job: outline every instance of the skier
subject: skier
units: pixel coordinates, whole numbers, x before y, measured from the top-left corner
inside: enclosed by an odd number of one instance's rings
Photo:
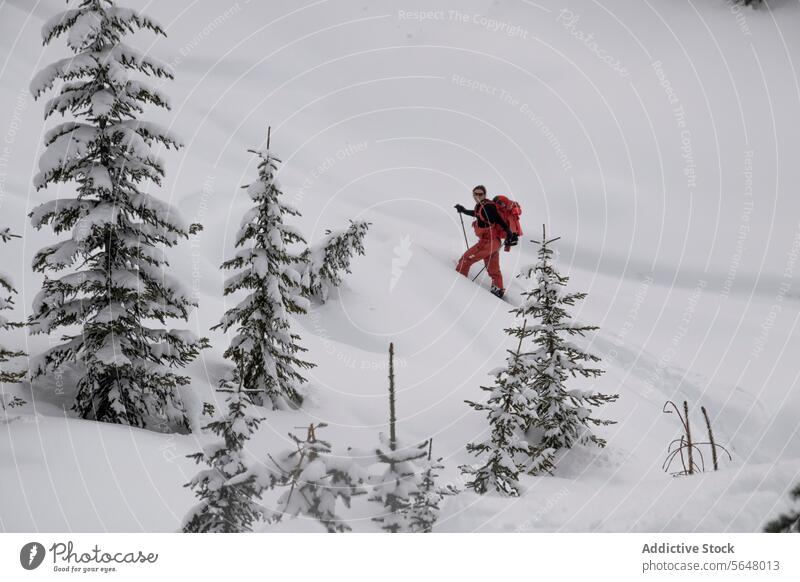
[[[456,210],[460,213],[475,217],[472,224],[479,241],[465,252],[456,266],[456,270],[464,276],[468,276],[470,268],[476,261],[483,260],[492,281],[491,292],[501,299],[505,292],[502,275],[499,263],[499,250],[504,237],[506,250],[517,243],[519,237],[512,232],[507,223],[500,215],[494,201],[487,199],[485,186],[479,184],[473,188],[472,194],[476,204],[474,210],[469,210],[460,204],[455,205]]]

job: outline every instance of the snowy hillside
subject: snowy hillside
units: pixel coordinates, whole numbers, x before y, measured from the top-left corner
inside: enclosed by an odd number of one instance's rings
[[[294,320],[311,361],[309,404],[297,412],[260,410],[265,419],[247,451],[260,458],[289,447],[288,433],[310,423],[327,422],[323,435],[339,447],[375,446],[387,422],[387,349],[395,342],[399,433],[407,444],[434,438],[434,454],[444,457],[443,481],[464,489],[458,466],[473,462],[464,445],[486,434],[486,420],[467,406],[514,346],[505,333],[524,288],[515,275],[535,260],[542,224],[556,237],[557,265],[570,278],[570,289],[589,293],[574,311],[578,321],[601,328],[581,345],[601,357],[605,375],[574,384],[621,395],[600,414],[618,422],[602,429],[606,450],[574,449],[563,457],[554,476],[525,478],[520,499],[464,492],[448,500],[435,531],[755,531],[788,504],[787,491],[800,480],[798,354],[800,350],[800,200],[797,195],[800,143],[800,4],[774,1],[771,11],[733,8],[724,0],[536,0],[368,2],[150,2],[127,0],[160,20],[169,36],[136,35],[130,43],[174,66],[176,78],[161,85],[173,108],[146,115],[182,137],[186,148],[162,152],[167,174],[163,185],[150,193],[175,205],[204,231],[169,252],[172,271],[200,302],[188,326],[213,344],[188,368],[193,382],[181,391],[192,416],[193,435],[165,434],[79,419],[70,409],[75,395],[74,371],[2,389],[27,401],[0,430],[0,531],[176,531],[195,498],[184,485],[197,470],[189,455],[211,438],[199,432],[203,402],[215,402],[214,386],[229,365],[222,356],[230,338],[210,329],[234,303],[222,296],[222,262],[230,257],[242,213],[252,204],[240,187],[255,180],[255,157],[246,151],[263,146],[269,124],[273,150],[282,161],[279,184],[303,216],[291,221],[313,242],[356,219],[373,223],[351,273],[327,303]],[[19,293],[11,318],[26,318],[43,278],[29,268],[35,251],[56,239],[49,229],[33,230],[26,215],[39,203],[74,191],[68,186],[33,189],[44,136],[43,105],[27,92],[33,73],[67,53],[63,40],[42,50],[40,28],[63,1],[0,0],[0,225],[24,237],[0,246],[0,271],[11,273]],[[465,244],[455,203],[470,205],[475,183],[519,201],[523,207],[521,244],[500,257],[509,303],[493,298],[485,272],[473,283],[453,270]],[[690,403],[693,430],[706,434],[700,407],[708,409],[716,438],[733,456],[720,458],[720,471],[676,479],[661,469],[669,442],[680,435],[679,420],[661,410],[667,400]],[[59,339],[12,330],[6,343],[35,355]],[[347,514],[355,531],[377,531],[371,505],[359,498]],[[266,531],[322,531],[318,523],[297,518]]]

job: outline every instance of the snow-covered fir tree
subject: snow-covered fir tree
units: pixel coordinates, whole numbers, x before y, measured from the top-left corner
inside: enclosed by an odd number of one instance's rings
[[[254,463],[253,457],[247,454],[246,445],[263,419],[254,414],[252,404],[245,388],[240,385],[226,385],[218,389],[218,393],[226,395],[226,410],[222,417],[209,423],[203,428],[221,439],[205,447],[203,451],[188,456],[204,467],[186,485],[194,490],[200,502],[191,509],[184,520],[183,531],[189,533],[231,533],[252,531],[252,524],[265,516],[265,511],[258,501],[264,486],[259,484],[251,469]]]
[[[414,496],[420,494],[423,476],[415,461],[426,456],[427,441],[415,447],[404,447],[399,444],[396,429],[396,408],[394,366],[394,346],[390,342],[389,353],[389,437],[383,433],[379,434],[380,445],[373,451],[383,470],[381,474],[371,479],[373,487],[369,500],[381,506],[380,514],[372,519],[381,524],[381,529],[393,533],[412,531],[410,520],[410,511],[414,503]]]
[[[586,297],[586,293],[572,293],[565,290],[569,278],[560,274],[552,263],[551,243],[558,239],[547,240],[544,225],[536,264],[525,271],[527,280],[533,280],[531,289],[523,293],[524,301],[515,312],[518,318],[533,322],[530,334],[524,327],[511,332],[523,341],[529,339],[532,345],[519,356],[532,371],[526,385],[534,388],[534,411],[529,414],[530,423],[528,436],[532,443],[529,452],[528,471],[532,473],[551,472],[554,468],[554,456],[558,450],[571,448],[574,444],[605,446],[606,442],[593,433],[591,426],[614,424],[609,420],[602,420],[592,416],[592,409],[616,400],[618,395],[608,395],[589,390],[569,389],[566,385],[568,378],[581,377],[592,378],[602,374],[603,370],[592,366],[601,359],[586,351],[570,340],[576,336],[583,337],[598,327],[579,324],[571,319],[567,309]]]
[[[285,516],[296,517],[300,515],[316,519],[331,533],[349,531],[353,529],[337,514],[337,504],[340,500],[345,507],[350,507],[352,497],[364,493],[363,484],[366,478],[365,472],[356,460],[347,455],[337,455],[333,453],[331,443],[318,438],[315,431],[327,425],[321,423],[317,425],[309,425],[306,439],[301,439],[292,434],[288,435],[295,443],[295,449],[287,451],[275,458],[270,457],[273,467],[260,474],[260,481],[271,488],[279,487],[285,490],[279,497],[273,519],[279,521]]]
[[[421,466],[421,479],[417,493],[412,494],[412,502],[407,512],[407,522],[410,531],[418,533],[428,533],[432,532],[441,510],[446,497],[455,495],[459,492],[457,488],[450,484],[443,486],[437,484],[439,473],[444,467],[441,457],[433,460],[432,453],[432,447],[433,439],[429,439],[427,459]]]
[[[225,296],[244,290],[249,293],[237,305],[226,312],[221,323],[211,329],[221,328],[226,332],[233,327],[237,331],[224,355],[236,365],[231,383],[242,381],[253,393],[254,402],[261,405],[270,404],[274,409],[300,406],[302,402],[301,385],[307,381],[299,371],[315,366],[299,357],[306,349],[299,344],[300,337],[291,331],[290,314],[306,314],[309,304],[305,296],[301,273],[305,272],[306,262],[305,256],[292,253],[291,244],[305,242],[299,230],[283,222],[286,216],[299,216],[299,211],[282,200],[283,194],[276,182],[277,159],[269,153],[269,138],[266,150],[251,152],[258,156],[258,179],[244,188],[255,204],[243,217],[234,245],[239,249],[233,258],[223,263],[221,269],[237,271],[224,282]]]
[[[350,221],[350,225],[346,230],[338,232],[326,231],[326,236],[319,244],[305,250],[304,257],[308,262],[305,274],[307,295],[321,303],[326,302],[332,289],[337,288],[342,282],[343,274],[351,272],[350,267],[352,260],[356,254],[364,256],[365,252],[363,241],[370,225],[369,221]]]
[[[2,411],[2,415],[0,415],[0,420],[4,423],[11,422],[14,418],[8,416],[9,411],[14,408],[19,407],[25,404],[25,401],[15,395],[0,393],[0,411]]]
[[[8,348],[0,343],[0,384],[11,384],[19,382],[27,373],[23,370],[7,369],[6,364],[17,358],[25,356],[25,352]],[[0,271],[0,312],[12,309],[14,303],[12,295],[17,293],[10,275]],[[24,326],[24,324],[10,321],[0,313],[0,331]],[[8,228],[2,228],[0,232],[0,242],[7,243],[13,238],[20,238],[19,235],[12,234]],[[5,393],[0,404],[11,406],[17,406],[23,403],[19,398],[6,398]],[[19,403],[11,404],[15,401]]]
[[[509,350],[506,367],[494,370],[491,374],[495,379],[493,386],[480,386],[488,395],[485,403],[466,401],[475,411],[485,412],[489,425],[489,434],[484,440],[467,444],[467,450],[478,457],[479,463],[461,466],[461,471],[469,477],[466,486],[480,494],[493,491],[510,496],[517,496],[519,492],[519,475],[525,471],[530,449],[525,437],[526,432],[534,420],[536,413],[534,406],[535,393],[532,386],[532,379],[535,372],[532,361],[521,354],[522,341],[531,335],[532,331],[525,320],[521,324],[505,331],[518,339],[515,351]]]
[[[763,530],[768,533],[800,533],[800,485],[798,485],[790,492],[790,496],[798,505],[797,509],[793,509],[786,513],[767,523]]]
[[[398,440],[379,433],[380,445],[375,449],[374,453],[383,470],[381,474],[374,477],[370,480],[373,486],[369,500],[381,506],[379,514],[371,519],[381,524],[382,530],[392,533],[413,531],[412,522],[412,510],[416,498],[421,492],[424,475],[415,461],[426,456],[425,450],[427,443],[412,447],[401,446]]]
[[[163,328],[170,319],[186,320],[195,301],[177,278],[168,274],[165,251],[200,228],[183,222],[174,209],[146,192],[145,183],[159,185],[165,169],[156,148],[178,148],[179,141],[169,130],[138,118],[147,105],[168,108],[168,99],[146,77],[173,78],[168,66],[122,42],[126,35],[142,29],[164,36],[164,29],[151,18],[108,0],[84,0],[46,22],[42,31],[44,45],[63,35],[73,54],[46,67],[32,81],[31,92],[36,99],[56,84],[56,94],[45,105],[45,116],[70,114],[74,120],[63,122],[47,132],[35,182],[37,191],[55,183],[76,183],[76,197],[48,201],[31,211],[32,225],[38,229],[48,224],[56,234],[69,233],[66,239],[37,251],[32,267],[47,276],[35,299],[30,324],[33,333],[54,333],[63,328],[78,328],[73,334],[62,333],[62,343],[44,353],[33,368],[33,377],[54,372],[64,363],[73,361],[81,374],[74,409],[84,418],[165,430],[188,431],[188,423],[179,390],[190,379],[175,372],[195,358],[208,341],[184,330]]]

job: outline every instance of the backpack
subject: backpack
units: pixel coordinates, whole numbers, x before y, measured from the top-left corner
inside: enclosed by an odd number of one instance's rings
[[[497,195],[493,200],[498,211],[498,213],[508,225],[511,232],[519,236],[523,235],[519,216],[520,217],[522,213],[522,209],[519,203],[510,199],[503,195]]]

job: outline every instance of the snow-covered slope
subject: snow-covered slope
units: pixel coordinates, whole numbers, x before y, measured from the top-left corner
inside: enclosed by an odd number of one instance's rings
[[[226,309],[218,264],[232,252],[232,236],[248,203],[239,187],[255,176],[254,157],[245,151],[264,142],[267,124],[284,165],[279,179],[291,202],[305,214],[298,224],[312,241],[351,218],[372,221],[365,257],[358,258],[344,288],[328,303],[296,321],[316,368],[311,373],[311,405],[299,413],[268,412],[251,450],[260,457],[287,446],[286,432],[309,422],[328,422],[327,436],[339,447],[371,445],[387,422],[387,347],[392,340],[397,350],[399,432],[409,444],[433,437],[436,452],[446,458],[445,480],[460,485],[458,465],[471,462],[463,446],[486,430],[485,420],[464,404],[506,356],[510,305],[490,296],[484,274],[475,285],[452,270],[465,242],[453,204],[468,204],[470,187],[480,182],[523,203],[524,243],[501,258],[512,304],[522,290],[513,275],[533,259],[542,222],[558,237],[559,266],[588,297],[575,311],[578,319],[601,327],[586,345],[603,358],[607,373],[595,382],[600,390],[621,395],[602,415],[620,421],[603,432],[610,445],[604,452],[574,451],[563,458],[556,477],[526,478],[520,500],[464,493],[449,501],[438,527],[442,531],[753,531],[783,506],[789,486],[800,478],[800,437],[797,433],[797,259],[800,252],[798,182],[800,88],[795,74],[800,53],[800,5],[785,1],[770,12],[732,9],[724,1],[616,0],[441,2],[431,13],[430,3],[240,2],[229,5],[203,0],[192,3],[158,3],[146,8],[167,27],[169,39],[135,38],[136,45],[173,64],[178,78],[163,87],[173,98],[173,112],[151,114],[184,137],[187,148],[166,155],[168,176],[159,194],[205,228],[200,237],[172,253],[174,270],[198,295],[200,306],[189,325],[215,344],[190,370],[195,382],[184,393],[196,421],[224,366],[225,336],[207,332]],[[66,376],[8,389],[29,401],[8,425],[0,425],[0,530],[173,531],[195,498],[182,486],[196,470],[185,455],[196,451],[206,435],[167,435],[76,420],[68,410],[74,391]],[[57,192],[35,192],[31,185],[43,139],[42,106],[25,92],[33,72],[66,52],[62,44],[41,50],[38,28],[63,3],[14,0],[0,4],[0,220],[25,237],[2,247],[2,269],[13,273],[21,296],[16,315],[25,316],[41,279],[28,268],[35,249],[53,240],[51,233],[31,231],[25,213]],[[704,432],[700,405],[710,411],[717,440],[732,451],[717,473],[676,480],[660,469],[669,441],[679,434],[678,420],[661,412],[665,400],[690,401],[695,431]],[[359,499],[350,514],[356,531],[374,531],[369,505]],[[35,354],[49,339],[17,333],[10,341]],[[277,529],[320,531],[318,524],[298,519]]]

